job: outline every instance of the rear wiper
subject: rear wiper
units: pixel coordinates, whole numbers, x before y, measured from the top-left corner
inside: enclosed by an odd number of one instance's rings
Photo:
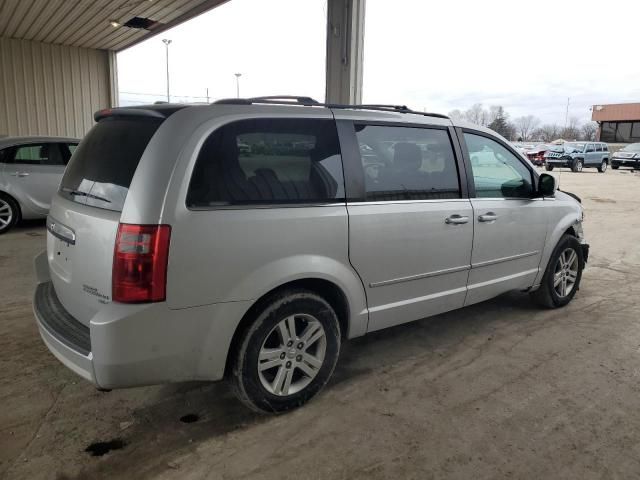
[[[107,203],[111,203],[111,201],[105,198],[95,195],[77,190],[75,190],[68,188],[62,188],[63,191],[70,194],[70,195],[77,196],[82,196],[102,201]]]

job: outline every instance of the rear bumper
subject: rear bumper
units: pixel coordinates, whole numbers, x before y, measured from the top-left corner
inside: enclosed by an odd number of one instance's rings
[[[101,388],[110,389],[195,380],[221,380],[224,375],[228,351],[237,326],[252,302],[246,301],[221,303],[176,310],[169,309],[165,302],[146,304],[132,304],[108,303],[91,320],[88,327],[72,317],[62,305],[48,276],[46,253],[35,258],[35,266],[39,283],[33,301],[33,310],[41,336],[51,353],[74,372]]]
[[[33,301],[33,310],[42,339],[49,349],[63,364],[82,377],[94,383],[95,379],[93,369],[89,329],[83,325],[66,312],[60,303],[51,282],[38,284]]]

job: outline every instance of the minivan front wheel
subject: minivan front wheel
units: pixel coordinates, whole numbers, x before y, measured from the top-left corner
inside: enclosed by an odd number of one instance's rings
[[[539,289],[532,293],[532,297],[538,304],[550,308],[555,308],[567,305],[574,297],[579,287],[584,266],[584,259],[581,245],[574,236],[565,233],[554,250],[548,264]]]
[[[244,334],[232,361],[231,380],[234,391],[240,400],[251,409],[267,413],[279,413],[301,406],[319,392],[327,382],[332,374],[338,359],[341,340],[337,315],[329,303],[314,292],[296,289],[281,292],[271,299],[254,318],[253,322]]]

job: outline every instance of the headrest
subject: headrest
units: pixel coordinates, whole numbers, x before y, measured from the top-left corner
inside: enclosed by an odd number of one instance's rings
[[[417,170],[421,168],[422,164],[422,154],[420,149],[415,143],[402,142],[394,144],[394,166],[407,170]]]

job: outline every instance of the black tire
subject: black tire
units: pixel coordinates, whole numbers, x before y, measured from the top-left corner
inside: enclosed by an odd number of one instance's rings
[[[580,244],[575,236],[564,234],[558,243],[551,256],[543,277],[539,288],[531,294],[532,299],[538,304],[547,308],[558,308],[567,305],[573,298],[579,289],[584,263],[583,252]],[[565,296],[560,296],[556,291],[554,287],[554,275],[559,258],[562,253],[569,248],[573,249],[576,253],[578,261],[578,271],[575,282],[571,291]]]
[[[20,210],[18,205],[15,200],[7,195],[0,193],[0,214],[2,214],[3,221],[0,221],[0,234],[6,233],[13,228],[20,218]],[[3,222],[7,220],[7,224]]]
[[[573,164],[571,168],[573,172],[581,172],[583,168],[584,165],[583,160],[579,159],[576,159]]]
[[[606,160],[603,160],[601,164],[598,167],[598,171],[601,173],[605,173],[607,169],[608,164]]]
[[[610,167],[614,170],[615,170],[619,169],[619,165],[613,165]]]
[[[553,171],[554,167],[555,166],[547,165],[546,164],[545,169],[548,171]]]
[[[301,289],[289,289],[275,294],[255,316],[253,321],[243,335],[232,357],[231,382],[234,392],[240,401],[252,410],[263,413],[280,413],[300,407],[321,391],[333,373],[340,352],[341,338],[338,318],[334,310],[328,302],[316,293]],[[258,371],[260,351],[266,341],[270,340],[279,323],[293,315],[310,315],[323,326],[326,341],[323,361],[316,374],[308,384],[295,393],[284,395],[276,395],[265,387]],[[294,376],[296,371],[304,381],[305,376],[301,370],[294,366],[289,374]],[[291,363],[294,359],[283,352],[283,362]],[[276,366],[276,377],[284,366]],[[306,321],[299,318],[293,322]],[[288,349],[295,350],[295,345]]]

